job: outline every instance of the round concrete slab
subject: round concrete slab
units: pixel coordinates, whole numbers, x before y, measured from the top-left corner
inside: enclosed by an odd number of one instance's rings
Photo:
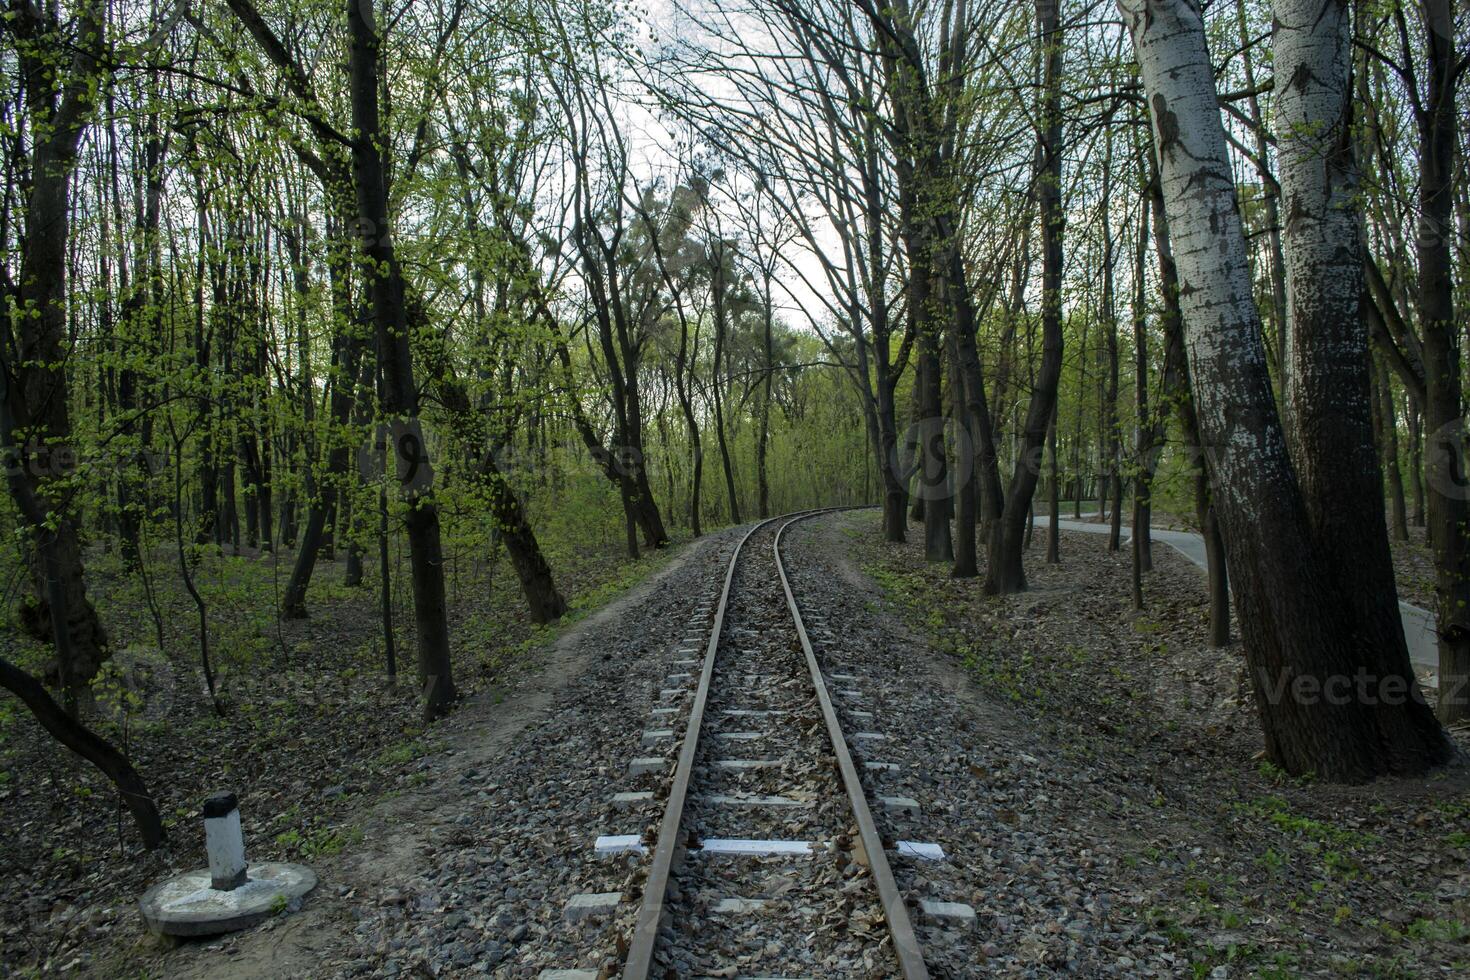
[[[184,937],[213,935],[247,928],[284,909],[288,903],[305,895],[317,885],[315,872],[300,864],[265,863],[249,866],[247,882],[232,891],[216,891],[211,886],[211,875],[208,869],[193,871],[155,885],[140,900],[140,909],[148,928],[158,934]]]

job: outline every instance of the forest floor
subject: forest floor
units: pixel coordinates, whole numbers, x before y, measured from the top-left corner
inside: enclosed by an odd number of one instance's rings
[[[235,666],[229,717],[216,722],[197,692],[162,684],[131,731],[131,748],[174,820],[169,850],[143,857],[131,839],[121,855],[110,797],[98,778],[49,745],[24,716],[2,719],[0,886],[8,897],[0,914],[0,975],[69,971],[105,977],[474,976],[535,977],[541,969],[614,963],[627,908],[609,922],[569,928],[560,910],[579,891],[636,891],[641,870],[633,860],[590,860],[592,835],[633,832],[657,815],[618,813],[608,801],[630,788],[627,767],[688,613],[713,589],[734,537],[725,531],[631,569],[609,554],[564,579],[584,612],[629,589],[595,614],[552,634],[516,621],[510,595],[477,604],[466,569],[455,604],[459,678],[471,696],[451,720],[422,732],[409,692],[355,679],[377,671],[372,595],[339,588],[341,566],[323,568],[315,618],[258,639],[258,660]],[[842,628],[825,661],[879,681],[888,754],[903,765],[903,792],[924,804],[918,827],[882,829],[942,843],[951,860],[939,868],[896,867],[906,893],[972,903],[981,917],[974,935],[924,930],[936,976],[1031,975],[1061,970],[1087,976],[1464,975],[1470,967],[1470,775],[1462,763],[1428,779],[1343,788],[1288,777],[1265,764],[1239,648],[1206,649],[1203,575],[1167,547],[1157,547],[1143,614],[1131,610],[1127,552],[1108,554],[1105,536],[1063,533],[1061,566],[1044,565],[1045,527],[1040,522],[1027,564],[1032,591],[996,600],[923,560],[920,544],[882,545],[873,512],[815,521],[791,538],[795,587],[804,607]],[[218,785],[240,790],[251,858],[305,860],[323,879],[301,911],[220,941],[164,947],[145,936],[134,903],[148,881],[201,863],[197,798]],[[238,559],[208,559],[204,569],[230,585],[210,594],[222,634],[234,615],[262,626],[271,607],[238,583]],[[289,677],[274,699],[247,691],[245,678]],[[165,623],[187,632],[189,607],[169,609]]]
[[[208,551],[193,576],[205,603],[212,663],[224,716],[214,712],[200,670],[199,613],[183,585],[171,548],[158,548],[141,576],[123,574],[114,555],[88,555],[90,590],[115,646],[115,680],[101,683],[99,732],[125,748],[155,795],[169,831],[170,845],[154,854],[143,853],[104,776],[53,742],[15,699],[0,699],[0,976],[83,970],[116,977],[140,938],[136,900],[148,883],[203,863],[199,801],[213,790],[230,789],[240,794],[251,860],[329,861],[359,845],[364,829],[352,816],[367,803],[402,794],[426,781],[421,760],[446,742],[445,725],[425,730],[416,697],[413,616],[406,555],[395,555],[393,586],[399,682],[386,684],[376,562],[368,561],[365,587],[346,588],[344,560],[318,562],[304,620],[281,621],[275,611],[295,553],[237,556]],[[517,581],[503,552],[495,564],[450,553],[447,581],[455,678],[461,695],[498,719],[518,717],[506,694],[547,671],[556,640],[605,603],[661,569],[683,550],[681,545],[631,563],[617,545],[548,551],[572,614],[550,629],[528,620]],[[38,672],[47,650],[26,640],[12,624],[0,624],[6,656]]]
[[[1421,527],[1409,527],[1409,541],[1391,541],[1399,599],[1432,613],[1436,610],[1434,560],[1432,551],[1426,541],[1425,529]]]
[[[1387,780],[1365,787],[1330,786],[1286,776],[1261,760],[1259,731],[1238,643],[1218,652],[1204,646],[1207,613],[1201,572],[1169,548],[1155,547],[1155,571],[1145,578],[1146,611],[1132,611],[1128,552],[1107,553],[1105,536],[1063,533],[1061,566],[1044,565],[1045,532],[1039,527],[1028,564],[1031,591],[1015,597],[985,598],[970,584],[949,579],[947,566],[924,565],[920,543],[887,549],[865,527],[852,546],[854,557],[928,648],[938,650],[981,696],[976,711],[1006,736],[1000,753],[981,727],[968,746],[977,773],[954,812],[980,814],[974,830],[1007,879],[1005,886],[986,885],[974,899],[1003,937],[995,952],[1034,958],[1034,966],[1077,964],[1076,930],[1052,927],[1071,908],[1107,901],[1112,910],[1079,917],[1121,927],[1102,938],[1121,974],[1463,976],[1470,966],[1470,774],[1462,762],[1425,780]],[[1103,972],[1104,959],[1085,972]]]

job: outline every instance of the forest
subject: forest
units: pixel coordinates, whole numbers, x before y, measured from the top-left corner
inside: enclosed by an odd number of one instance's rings
[[[435,753],[485,719],[518,718],[574,639],[593,643],[611,604],[639,600],[758,521],[840,507],[821,563],[842,547],[933,647],[906,669],[921,675],[954,658],[982,690],[1035,719],[1081,711],[1113,737],[1104,690],[1113,625],[1163,663],[1217,672],[1244,719],[1217,764],[1301,792],[1445,793],[1425,829],[1457,889],[1400,965],[1470,962],[1470,794],[1461,765],[1470,723],[1470,485],[1464,349],[1470,274],[1470,7],[1449,0],[345,0],[0,0],[0,433],[3,596],[0,602],[0,974],[140,969],[85,909],[128,905],[160,874],[200,864],[199,800],[230,787],[269,853],[328,862],[357,848],[373,785],[411,792],[444,767]],[[649,603],[584,668],[607,670],[661,642]],[[1107,595],[1096,634],[1055,610]],[[488,975],[499,961],[437,962],[428,975]],[[991,651],[1024,634],[1045,661]],[[1153,743],[1119,720],[1120,753]],[[1171,704],[1201,726],[1208,708],[1187,698]],[[786,584],[830,591],[846,572]]]

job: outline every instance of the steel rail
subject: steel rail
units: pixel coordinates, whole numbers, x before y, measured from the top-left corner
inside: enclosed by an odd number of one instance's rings
[[[780,554],[781,535],[793,524],[819,515],[858,508],[825,508],[769,519],[752,526],[742,537],[730,559],[680,753],[632,937],[621,976],[626,980],[647,980],[652,976],[654,954],[666,906],[667,890],[675,863],[686,849],[679,832],[698,749],[699,738],[736,569],[749,538],[770,525],[781,522],[773,546],[778,575],[804,651],[859,831],[860,840],[880,897],[904,980],[929,977],[904,905],[893,877],[870,811],[786,575]]]
[[[810,641],[781,556],[782,537],[791,526],[811,515],[793,518],[778,531],[773,544],[774,558],[789,610],[794,620],[857,827],[860,840],[874,884],[878,891],[902,976],[907,980],[917,980],[930,977],[908,912],[897,886],[861,782],[832,703],[823,674]]]
[[[633,934],[622,972],[623,980],[647,980],[651,975],[658,931],[665,911],[667,889],[675,859],[683,850],[680,827],[697,751],[697,745],[734,577],[743,549],[752,536],[764,528],[785,518],[777,517],[753,525],[740,540],[730,560],[707,647],[699,681],[674,775]]]

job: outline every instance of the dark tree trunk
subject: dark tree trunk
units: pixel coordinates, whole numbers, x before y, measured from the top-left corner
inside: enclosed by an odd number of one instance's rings
[[[358,392],[352,419],[360,442],[354,451],[355,461],[351,468],[355,476],[355,488],[361,490],[369,486],[373,478],[371,433],[374,369],[370,358],[364,357],[358,381]],[[365,497],[348,490],[343,492],[346,500],[352,503],[344,521],[349,538],[344,584],[350,587],[362,586],[365,576],[364,560],[368,513],[361,505]]]
[[[431,371],[432,381],[441,403],[449,414],[461,441],[470,446],[491,446],[473,464],[469,475],[488,500],[491,516],[515,568],[532,620],[540,625],[551,622],[565,614],[567,605],[557,588],[551,571],[520,501],[496,463],[496,447],[490,444],[486,412],[473,410],[469,393],[446,359]]]
[[[950,376],[951,415],[957,421],[959,437],[957,442],[963,452],[969,453],[971,461],[958,460],[957,489],[958,505],[956,513],[954,541],[954,560],[951,576],[957,578],[972,578],[978,576],[978,558],[976,544],[976,519],[979,509],[976,497],[977,480],[974,473],[972,444],[973,439],[968,400],[968,387],[964,381],[958,338],[960,331],[957,325],[946,333],[946,350],[949,358]]]
[[[134,252],[133,281],[122,306],[121,315],[125,341],[129,345],[140,345],[146,351],[152,350],[154,329],[146,307],[150,302],[160,309],[163,291],[157,256],[162,199],[166,174],[164,160],[169,141],[159,135],[157,117],[150,115],[147,122],[147,135],[144,146],[145,188],[142,213],[138,217],[138,242]],[[145,467],[150,449],[148,437],[152,426],[147,423],[135,427],[135,415],[138,411],[138,372],[130,361],[125,361],[118,373],[116,409],[124,418],[119,431],[129,437],[138,432],[143,437],[136,456],[120,469],[118,480],[118,512],[121,552],[125,568],[132,571],[138,567],[142,519],[147,510],[146,483],[140,478],[139,466]],[[115,135],[110,126],[113,174],[116,181]]]
[[[891,23],[897,32],[890,42],[892,50],[885,67],[899,103],[897,122],[901,148],[898,159],[899,213],[900,236],[908,259],[906,329],[913,338],[919,356],[912,395],[912,424],[904,455],[914,450],[914,486],[911,517],[924,523],[926,560],[933,562],[954,560],[949,520],[949,484],[943,416],[941,363],[943,290],[935,290],[946,271],[947,246],[937,220],[942,176],[938,114],[919,74],[921,61],[915,50],[912,25],[902,18]]]
[[[282,617],[295,620],[307,616],[306,597],[318,557],[333,559],[333,526],[338,496],[352,467],[353,444],[341,434],[352,420],[357,386],[366,339],[358,325],[354,322],[347,255],[350,243],[334,234],[329,249],[329,270],[334,326],[329,398],[330,430],[325,473],[319,482],[309,477],[307,517],[291,573],[282,598]],[[306,368],[307,334],[304,326],[305,306],[310,288],[304,245],[295,231],[285,236],[293,268],[294,288],[302,305],[300,337],[303,359],[303,405],[308,427],[314,414],[315,391]],[[345,189],[328,185],[328,197],[346,209]],[[351,225],[349,221],[333,222],[332,232]],[[307,472],[312,473],[315,464],[308,449]]]
[[[910,395],[909,417],[910,423],[902,449],[904,462],[902,472],[906,474],[905,485],[913,481],[913,488],[908,493],[908,520],[915,523],[923,523],[925,510],[925,496],[922,490],[924,452],[919,435],[922,412],[924,358],[920,356],[915,359],[914,374]],[[908,329],[912,332],[914,324],[910,318]]]
[[[906,540],[907,491],[899,461],[899,439],[897,425],[896,390],[903,368],[904,348],[901,344],[900,364],[895,364],[891,344],[893,326],[883,276],[869,275],[867,286],[867,310],[870,325],[874,386],[874,418],[878,431],[877,460],[883,496],[882,504],[884,541],[899,544]],[[864,226],[868,269],[885,268],[884,248],[887,213],[879,159],[881,139],[875,114],[869,113],[864,119],[866,153],[862,168]],[[865,368],[867,352],[859,340],[859,359]],[[860,322],[854,310],[854,324]]]
[[[770,516],[770,492],[767,468],[767,460],[770,424],[770,410],[774,375],[773,324],[774,313],[771,306],[772,300],[770,286],[771,273],[768,268],[765,283],[763,330],[764,368],[756,448],[757,464],[758,517],[763,520]]]
[[[1079,355],[1078,359],[1079,371],[1078,393],[1073,431],[1072,463],[1074,490],[1072,496],[1074,520],[1082,520],[1082,501],[1087,492],[1087,488],[1082,469],[1082,459],[1084,400],[1080,394],[1087,389],[1087,359],[1088,319],[1084,317],[1078,347]]]
[[[1386,367],[1375,361],[1376,403],[1381,430],[1380,447],[1388,480],[1392,532],[1395,539],[1408,542],[1409,538],[1405,493],[1400,465],[1400,452],[1397,425],[1397,410]]]
[[[382,152],[384,141],[379,119],[379,96],[381,45],[370,2],[348,0],[346,4],[349,35],[352,115],[357,138],[352,147],[352,166],[361,227],[373,230],[360,239],[366,284],[376,329],[378,358],[382,366],[381,404],[384,415],[389,418],[400,493],[409,506],[404,520],[411,553],[411,569],[418,651],[418,671],[427,720],[445,716],[457,698],[451,666],[439,517],[433,490],[434,482],[419,416],[418,391],[415,385],[403,277],[393,246]]]
[[[1060,505],[1059,492],[1059,478],[1057,456],[1057,414],[1055,410],[1048,431],[1048,449],[1050,466],[1049,479],[1049,523],[1046,561],[1050,564],[1060,564],[1059,539],[1059,511]]]
[[[1063,353],[1061,294],[1063,265],[1063,214],[1061,194],[1062,152],[1061,95],[1063,60],[1060,8],[1048,0],[1036,0],[1038,40],[1044,54],[1044,73],[1039,140],[1041,157],[1037,192],[1042,232],[1042,359],[1034,383],[1020,442],[1020,449],[1000,524],[991,542],[985,591],[989,594],[1008,594],[1026,590],[1027,585],[1022,560],[1024,532],[1040,470],[1041,451],[1055,410]]]
[[[1111,496],[1112,504],[1109,517],[1110,525],[1108,548],[1110,552],[1120,551],[1121,543],[1122,510],[1123,490],[1123,479],[1121,471],[1121,459],[1116,455],[1113,460],[1111,482]]]
[[[269,547],[260,548],[259,496],[261,485],[258,441],[252,419],[246,426],[239,439],[239,456],[243,469],[243,498],[245,522],[245,543],[248,548],[269,551]]]
[[[875,414],[879,431],[878,462],[883,495],[882,505],[884,541],[891,543],[906,542],[908,497],[899,450],[896,398],[897,377],[890,359],[887,328],[878,336],[875,315],[875,336],[873,366],[875,381]],[[882,305],[882,315],[887,317],[887,307]]]
[[[1209,617],[1208,642],[1212,647],[1221,648],[1229,645],[1231,637],[1230,629],[1231,613],[1229,576],[1224,543],[1219,521],[1211,498],[1208,471],[1202,460],[1196,474],[1195,489],[1196,516],[1201,529],[1206,551],[1207,586],[1209,598]]]
[[[681,338],[675,365],[675,387],[690,444],[691,472],[691,492],[688,510],[692,536],[698,539],[703,533],[701,517],[702,499],[703,453],[700,430],[693,403],[693,363],[695,358],[689,349],[689,332],[687,323],[681,316]]]
[[[1122,504],[1123,488],[1121,435],[1118,407],[1120,360],[1114,272],[1116,251],[1111,221],[1105,214],[1103,225],[1103,251],[1101,313],[1103,321],[1106,362],[1100,381],[1102,400],[1100,407],[1100,421],[1106,464],[1103,472],[1110,478],[1101,489],[1105,499],[1110,494],[1112,502],[1111,511],[1104,505],[1099,509],[1111,516],[1107,548],[1109,552],[1117,553],[1121,546]],[[1113,166],[1113,143],[1109,136],[1104,162],[1102,199],[1106,210],[1111,199],[1111,181]]]
[[[388,440],[387,425],[381,425],[375,438],[375,448],[384,478],[379,482],[378,505],[378,528],[377,533],[379,568],[379,601],[385,660],[385,673],[390,686],[396,685],[397,672],[396,643],[391,583],[392,579],[389,543],[389,514],[387,488]],[[382,375],[380,366],[376,373],[377,389],[382,392]]]
[[[195,288],[195,365],[201,390],[196,405],[200,463],[199,467],[200,505],[196,518],[195,543],[202,545],[220,540],[218,491],[219,483],[219,467],[216,442],[216,412],[210,397],[211,380],[214,376],[212,366],[212,340],[216,333],[214,326],[226,313],[229,307],[223,260],[217,256],[228,247],[226,242],[214,240],[209,225],[210,199],[201,189],[198,195],[200,241],[211,243],[201,249],[199,264],[200,279]],[[203,274],[207,267],[213,299],[206,318]]]
[[[925,556],[930,562],[952,562],[954,557],[950,521],[950,503],[948,464],[945,443],[942,385],[941,337],[939,323],[930,322],[919,328],[921,403],[921,442],[918,478],[924,504]]]
[[[1407,413],[1409,444],[1409,472],[1411,496],[1410,522],[1416,527],[1426,527],[1425,491],[1423,477],[1423,443],[1420,405],[1418,401],[1411,396],[1408,400]]]
[[[261,482],[258,489],[257,503],[259,515],[260,545],[262,552],[274,552],[274,506],[272,490],[272,461],[271,440],[268,433],[261,443],[260,462]]]
[[[720,242],[714,256],[712,296],[714,308],[714,343],[711,385],[716,435],[727,493],[731,523],[742,523],[732,461],[725,429],[723,365],[725,358],[728,323],[728,294],[726,242]]]
[[[493,460],[488,457],[482,461],[481,477],[490,493],[491,512],[500,530],[527,603],[532,621],[539,624],[550,623],[562,617],[567,612],[567,604],[557,588],[551,571],[518,498],[495,467]]]
[[[284,548],[295,548],[297,539],[297,526],[294,484],[293,477],[297,469],[296,434],[289,426],[284,433],[284,445],[281,469],[286,473],[286,488],[281,496],[279,521],[281,526],[280,541]]]
[[[1418,307],[1426,382],[1425,427],[1428,498],[1428,534],[1435,552],[1440,689],[1438,719],[1448,724],[1470,717],[1470,545],[1464,530],[1470,523],[1470,502],[1466,498],[1464,418],[1461,397],[1461,366],[1453,280],[1455,232],[1452,223],[1455,157],[1458,140],[1457,82],[1462,72],[1456,62],[1454,16],[1450,0],[1422,0],[1428,56],[1426,73],[1428,94],[1419,118],[1421,168],[1419,198],[1422,225],[1416,238],[1418,266]]]
[[[1135,360],[1135,399],[1137,438],[1137,472],[1135,484],[1132,530],[1135,583],[1135,608],[1143,608],[1141,574],[1152,570],[1151,515],[1152,484],[1157,463],[1157,447],[1163,443],[1166,433],[1161,412],[1158,421],[1151,420],[1148,390],[1148,359],[1146,271],[1151,223],[1149,202],[1144,200],[1140,209],[1139,233],[1136,241],[1134,272],[1135,284],[1133,325]],[[1165,387],[1170,385],[1169,375],[1179,368],[1165,359]]]
[[[70,492],[52,482],[71,475],[65,450],[73,445],[67,373],[70,356],[67,317],[70,187],[80,141],[95,108],[98,65],[97,49],[103,42],[103,4],[82,3],[75,24],[59,25],[52,5],[12,5],[5,30],[14,33],[32,140],[24,214],[19,245],[19,280],[14,284],[13,309],[26,313],[9,317],[16,329],[0,340],[0,450],[5,452],[7,483],[38,554],[30,572],[36,602],[29,626],[40,635],[58,639],[57,668],[70,707],[89,698],[89,684],[109,655],[107,636],[86,592],[81,546]]]
[[[282,601],[282,616],[289,619],[303,618],[307,615],[306,596],[318,557],[328,546],[329,524],[334,517],[338,495],[352,467],[353,447],[340,433],[351,421],[356,400],[353,391],[360,370],[363,342],[350,322],[343,323],[339,314],[339,330],[330,395],[330,413],[333,433],[328,450],[326,472],[315,493],[311,495],[306,524]]]
[[[1358,736],[1371,753],[1368,772],[1410,772],[1446,760],[1450,744],[1419,692],[1404,637],[1383,506],[1383,476],[1372,433],[1371,392],[1374,382],[1365,321],[1361,312],[1364,266],[1359,244],[1358,177],[1352,134],[1352,10],[1346,6],[1329,7],[1312,23],[1315,8],[1306,0],[1288,0],[1276,9],[1291,8],[1276,32],[1276,65],[1294,83],[1276,99],[1284,131],[1280,140],[1282,192],[1290,218],[1284,231],[1291,338],[1286,365],[1287,432],[1313,543],[1339,595],[1346,596],[1354,668],[1411,692],[1405,704],[1359,705],[1353,720]]]
[[[151,851],[166,842],[166,832],[156,805],[145,783],[124,754],[74,719],[54,701],[41,683],[5,659],[0,658],[0,685],[26,704],[41,725],[58,741],[95,766],[114,784],[124,805],[131,814],[145,847]]]
[[[959,364],[959,376],[965,400],[965,410],[961,416],[970,443],[968,450],[972,457],[965,468],[969,481],[974,484],[969,507],[962,505],[962,520],[972,523],[979,518],[981,542],[988,541],[987,534],[992,533],[1004,510],[1004,497],[999,471],[993,418],[986,393],[985,382],[976,340],[978,322],[966,275],[963,257],[951,234],[946,236],[950,243],[948,254],[948,291],[952,298],[953,330],[956,335],[955,351]]]
[[[226,464],[221,473],[221,485],[223,493],[223,541],[228,543],[234,556],[239,554],[241,541],[239,517],[237,504],[235,464],[231,461]]]

